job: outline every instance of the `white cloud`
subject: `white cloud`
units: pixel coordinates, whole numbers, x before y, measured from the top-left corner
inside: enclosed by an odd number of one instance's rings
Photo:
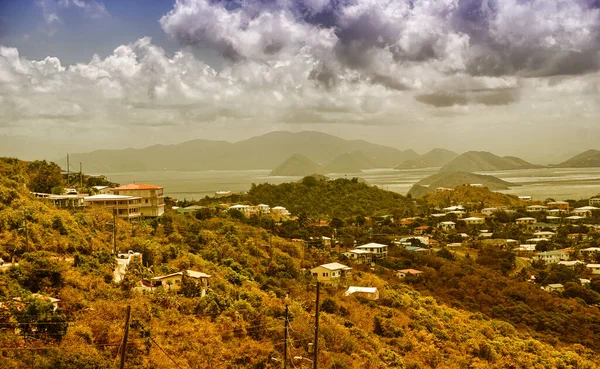
[[[43,16],[46,23],[47,29],[50,36],[54,35],[62,21],[61,17],[59,15],[62,9],[73,8],[81,9],[87,17],[94,19],[102,18],[110,15],[104,4],[96,0],[37,0],[37,4],[41,7]]]

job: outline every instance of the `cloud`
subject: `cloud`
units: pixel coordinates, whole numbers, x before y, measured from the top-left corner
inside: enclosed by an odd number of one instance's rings
[[[96,0],[38,0],[37,4],[41,7],[43,16],[47,27],[48,33],[51,36],[55,34],[59,25],[63,22],[59,14],[62,9],[74,8],[82,10],[87,17],[94,19],[102,18],[110,15],[103,3]]]
[[[266,2],[257,0],[239,0],[234,7],[227,1],[193,0],[177,0],[173,9],[159,20],[167,34],[185,45],[213,45],[231,60],[250,59],[259,61],[285,59],[293,55],[310,55],[331,70],[343,72],[345,68],[361,71],[366,77],[385,76],[384,80],[408,78],[418,79],[411,73],[417,65],[433,73],[450,74],[463,73],[473,76],[493,76],[516,75],[528,77],[589,73],[600,69],[600,3],[590,0],[450,0],[427,1],[395,0],[336,1],[316,0]]]

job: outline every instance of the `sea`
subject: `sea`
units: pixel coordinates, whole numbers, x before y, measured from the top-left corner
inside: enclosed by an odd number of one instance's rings
[[[198,171],[157,171],[114,173],[107,174],[108,179],[117,183],[147,183],[165,186],[165,195],[179,199],[195,200],[214,195],[218,191],[243,192],[249,190],[251,184],[271,183],[276,184],[297,181],[302,177],[278,176],[269,176],[270,170],[220,170]],[[493,176],[518,185],[499,192],[523,196],[531,196],[535,201],[550,198],[557,200],[579,200],[600,194],[600,168],[543,168],[541,169],[511,170],[479,173]],[[348,178],[359,177],[365,180],[371,185],[405,195],[416,182],[437,172],[439,167],[413,170],[377,169],[350,174],[334,173],[326,175],[331,178]]]

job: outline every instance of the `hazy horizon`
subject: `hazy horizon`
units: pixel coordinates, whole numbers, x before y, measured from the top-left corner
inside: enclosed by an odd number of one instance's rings
[[[600,105],[600,4],[587,0],[470,1],[466,0],[421,1],[390,0],[346,1],[311,0],[266,2],[255,0],[129,0],[26,0],[0,3],[0,139],[4,139],[2,154],[24,151],[24,155],[52,157],[58,152],[75,152],[180,143],[192,139],[238,141],[274,131],[319,131],[347,139],[359,139],[404,150],[412,149],[421,154],[438,147],[460,152],[475,150],[517,156],[539,164],[556,163],[591,148],[598,148]]]

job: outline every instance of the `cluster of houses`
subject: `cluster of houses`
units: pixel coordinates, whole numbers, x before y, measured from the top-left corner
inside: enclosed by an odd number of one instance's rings
[[[291,214],[285,207],[279,206],[271,207],[265,204],[253,205],[236,204],[228,207],[228,210],[235,210],[239,211],[247,217],[254,216],[266,215],[270,214],[277,217],[287,218],[291,216]]]
[[[165,206],[164,197],[164,187],[147,184],[139,184],[134,183],[117,187],[95,186],[94,190],[100,193],[95,195],[81,194],[71,194],[57,195],[41,193],[32,193],[35,197],[40,198],[50,203],[59,208],[74,208],[88,206],[95,206],[113,210],[119,218],[128,220],[143,217],[158,217],[163,215]]]

